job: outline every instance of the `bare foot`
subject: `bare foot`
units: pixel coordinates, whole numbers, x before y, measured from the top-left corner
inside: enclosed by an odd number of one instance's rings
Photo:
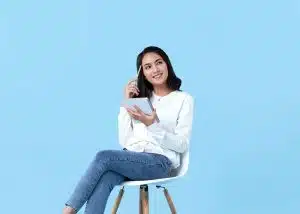
[[[76,214],[75,210],[72,208],[68,206],[66,206],[65,208],[64,206],[63,213],[64,214]]]

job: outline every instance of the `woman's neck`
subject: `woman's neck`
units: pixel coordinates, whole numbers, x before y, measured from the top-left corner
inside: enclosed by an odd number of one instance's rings
[[[158,96],[165,96],[169,94],[171,91],[172,93],[172,90],[165,86],[163,87],[154,87],[153,92]]]

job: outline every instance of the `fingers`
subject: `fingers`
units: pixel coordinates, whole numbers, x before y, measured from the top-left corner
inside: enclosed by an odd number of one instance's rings
[[[157,117],[155,109],[154,110],[151,115],[147,115],[143,112],[142,111],[139,107],[135,105],[133,110],[127,107],[126,109],[128,113],[133,119],[138,120],[145,124],[147,126],[151,125],[154,122],[155,118],[156,118],[159,123],[158,117]]]
[[[139,91],[138,87],[136,85],[132,84],[128,85],[129,88],[134,88]]]
[[[127,110],[127,111],[130,116],[130,117],[134,118],[135,117],[131,112]]]
[[[129,81],[127,85],[127,87],[133,87],[137,88],[137,84],[135,80],[131,81]]]
[[[138,96],[139,94],[139,92],[138,91],[133,89],[132,91],[131,89],[129,93],[134,94]]]
[[[147,116],[156,117],[157,116],[156,111],[156,109],[154,109],[150,115],[146,114],[136,105],[134,105],[134,107],[137,113],[138,113],[142,116]]]
[[[133,94],[131,93],[138,95],[139,95],[139,90],[135,85],[131,84],[129,85],[127,85],[127,90],[129,94]]]
[[[136,114],[136,112],[131,109],[127,107],[126,109],[128,113],[132,114]]]
[[[156,109],[154,107],[152,114],[155,115],[156,115]]]
[[[139,114],[144,114],[144,112],[136,105],[134,105],[134,107]]]
[[[132,79],[126,84],[130,85],[132,84],[135,85],[136,83],[136,79],[134,79],[136,78]]]
[[[133,86],[129,86],[129,90],[134,92],[139,93],[139,89],[135,86],[131,85]]]
[[[137,112],[129,108],[126,108],[127,111],[131,117],[138,120],[139,119],[141,115]]]

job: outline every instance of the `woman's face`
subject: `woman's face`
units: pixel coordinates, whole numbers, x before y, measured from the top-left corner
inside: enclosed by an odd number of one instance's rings
[[[168,76],[168,72],[167,65],[160,55],[152,52],[148,53],[146,53],[143,58],[142,61],[143,72],[147,80],[154,86],[158,86],[165,85]]]

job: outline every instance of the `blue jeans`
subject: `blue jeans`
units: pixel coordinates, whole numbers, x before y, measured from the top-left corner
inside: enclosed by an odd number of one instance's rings
[[[97,153],[95,157],[84,174],[81,178],[69,200],[66,203],[66,205],[72,207],[78,212],[85,203],[86,202],[85,214],[100,214],[104,213],[106,204],[109,196],[114,187],[115,186],[120,184],[126,180],[143,180],[163,178],[168,176],[171,169],[171,161],[165,156],[158,154],[142,152],[134,152],[126,150],[104,150]]]

